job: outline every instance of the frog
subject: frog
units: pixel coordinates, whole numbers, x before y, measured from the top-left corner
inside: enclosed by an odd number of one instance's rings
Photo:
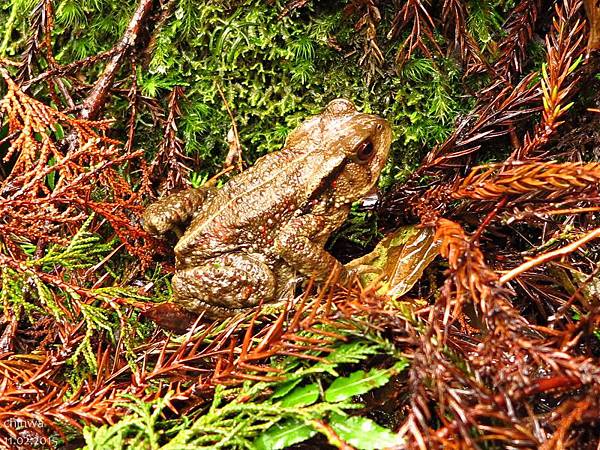
[[[221,188],[209,187],[189,188],[165,197],[150,205],[141,216],[144,229],[153,235],[163,237],[171,231],[180,237],[174,247],[175,269],[172,281],[173,301],[189,311],[203,314],[211,318],[224,318],[265,305],[293,298],[298,283],[310,279],[323,284],[333,273],[341,284],[348,281],[355,275],[324,248],[328,239],[345,221],[353,204],[374,190],[387,159],[392,139],[391,127],[385,119],[377,115],[359,112],[352,101],[339,97],[328,103],[321,113],[306,119],[288,135],[282,149],[262,156],[251,167],[232,177]]]

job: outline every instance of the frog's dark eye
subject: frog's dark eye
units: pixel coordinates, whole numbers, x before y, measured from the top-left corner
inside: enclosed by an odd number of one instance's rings
[[[373,156],[374,152],[374,145],[370,140],[366,140],[358,146],[356,155],[360,163],[361,162],[365,162],[369,160]]]

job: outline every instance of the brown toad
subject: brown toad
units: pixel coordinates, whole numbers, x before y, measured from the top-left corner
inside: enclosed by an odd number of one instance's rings
[[[231,179],[219,190],[200,188],[183,191],[162,199],[148,208],[143,216],[145,230],[157,235],[177,230],[180,225],[192,221],[175,247],[176,271],[172,281],[174,300],[188,310],[207,313],[211,317],[225,317],[263,302],[271,303],[290,296],[299,277],[312,277],[321,282],[334,270],[338,270],[344,280],[349,274],[341,263],[324,249],[327,239],[346,219],[352,203],[366,195],[374,186],[386,161],[391,140],[391,129],[385,120],[375,115],[360,113],[350,101],[341,99],[331,101],[320,115],[308,119],[289,135],[282,150],[261,157],[254,166]]]

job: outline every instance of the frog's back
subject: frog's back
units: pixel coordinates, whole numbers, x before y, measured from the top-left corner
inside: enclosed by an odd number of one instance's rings
[[[212,254],[244,248],[265,248],[271,245],[278,226],[285,224],[307,200],[305,190],[298,187],[306,184],[305,178],[308,173],[305,160],[308,153],[291,149],[284,149],[262,157],[250,168],[230,180],[202,207],[175,248],[177,254],[187,254],[191,252],[208,257]]]

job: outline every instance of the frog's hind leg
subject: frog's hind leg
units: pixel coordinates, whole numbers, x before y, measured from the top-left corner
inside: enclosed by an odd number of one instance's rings
[[[180,236],[181,232],[179,227],[190,220],[203,202],[205,202],[212,193],[214,189],[201,187],[202,188],[193,188],[181,191],[163,198],[149,206],[145,211],[142,217],[144,229],[154,235],[162,235],[169,231],[173,231]]]
[[[188,310],[199,312],[206,312],[209,317],[223,317],[230,316],[241,310],[256,306],[261,302],[268,303],[275,297],[276,281],[273,273],[267,265],[251,254],[239,253],[216,256],[202,265],[178,270],[172,279],[172,284],[175,301]]]

